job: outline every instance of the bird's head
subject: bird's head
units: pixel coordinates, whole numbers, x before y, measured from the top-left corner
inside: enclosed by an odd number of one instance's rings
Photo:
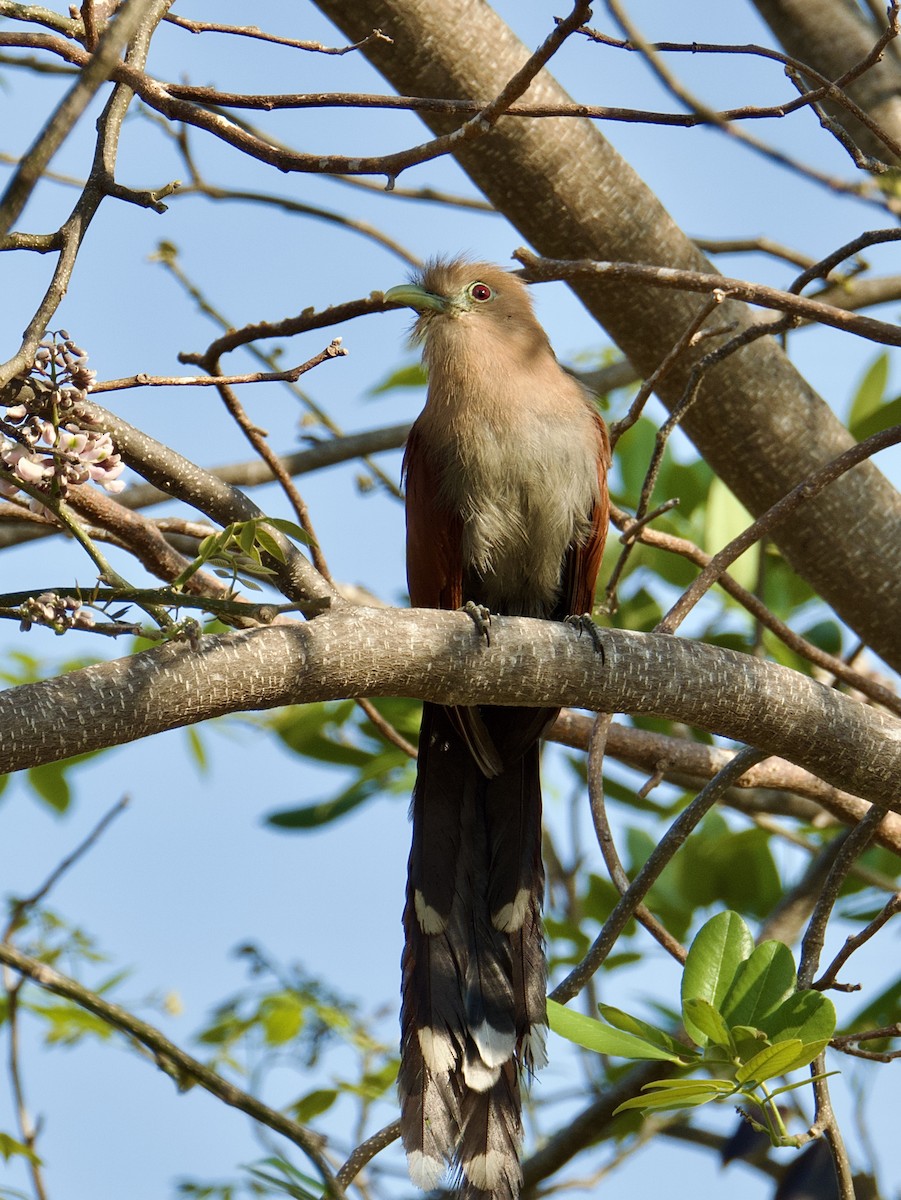
[[[414,341],[431,341],[440,328],[454,340],[499,337],[508,343],[521,337],[537,338],[546,347],[546,338],[534,316],[528,290],[518,277],[493,264],[458,258],[432,260],[423,272],[408,283],[393,287],[384,294],[386,300],[413,308],[419,315],[412,333]]]

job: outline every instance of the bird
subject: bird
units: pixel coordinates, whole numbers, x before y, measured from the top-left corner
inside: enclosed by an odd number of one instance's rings
[[[546,1063],[546,964],[541,913],[543,900],[539,739],[559,710],[505,706],[446,706],[428,702],[423,705],[404,918],[399,1093],[402,1138],[412,1182],[427,1191],[437,1187],[448,1172],[466,1200],[515,1200],[521,1187],[521,1083]],[[409,435],[404,456],[407,582],[413,607],[467,611],[489,639],[491,614],[565,620],[590,613],[607,530],[609,442],[604,421],[585,389],[558,364],[523,281],[500,266],[459,257],[432,259],[419,276],[384,293],[386,300],[417,312],[411,338],[422,345],[428,376],[427,400]]]

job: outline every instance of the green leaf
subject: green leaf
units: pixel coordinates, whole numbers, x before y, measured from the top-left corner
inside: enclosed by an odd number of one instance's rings
[[[114,1028],[99,1017],[67,1001],[55,1001],[45,1005],[37,1004],[29,1004],[31,1010],[46,1020],[48,1026],[45,1032],[45,1040],[47,1044],[75,1045],[89,1035],[95,1036],[102,1040],[108,1040],[113,1034]]]
[[[294,809],[289,809],[267,814],[264,819],[266,824],[279,828],[300,830],[318,828],[344,816],[367,801],[370,793],[361,789],[349,789],[338,798],[330,801],[324,801]]]
[[[257,545],[280,563],[284,563],[286,560],[285,552],[282,546],[264,526],[259,526],[256,531],[256,536],[255,540]]]
[[[200,772],[205,774],[208,770],[208,762],[205,748],[202,737],[195,726],[189,726],[186,731],[189,751],[194,760],[197,767]]]
[[[735,1073],[736,1082],[742,1085],[749,1083],[759,1084],[796,1068],[796,1062],[803,1043],[798,1039],[794,1039],[765,1047],[740,1066]]]
[[[783,1073],[789,1073],[809,1065],[825,1048],[829,1043],[829,1038],[816,1041],[802,1043],[794,1059],[783,1066]]]
[[[680,1056],[637,1036],[605,1025],[594,1019],[573,1011],[553,1001],[548,1001],[548,1017],[550,1028],[559,1035],[596,1053],[634,1059],[667,1061],[683,1065],[688,1065]]]
[[[71,790],[66,779],[66,765],[62,762],[52,762],[28,769],[27,778],[30,785],[40,798],[46,802],[54,811],[61,814],[67,811],[71,802]]]
[[[267,997],[261,1006],[260,1014],[267,1043],[271,1045],[282,1045],[292,1040],[301,1030],[303,1023],[303,1008],[297,995],[293,993],[281,993]]]
[[[760,917],[769,912],[781,894],[781,880],[770,849],[770,836],[764,829],[750,829],[737,832],[717,813],[711,813],[693,838],[688,841],[682,851],[682,889],[687,900],[697,907],[716,905]]]
[[[7,1134],[0,1132],[0,1153],[7,1163],[12,1156],[23,1156],[36,1165],[41,1165],[41,1159],[26,1145]]]
[[[763,1032],[755,1027],[740,1025],[730,1025],[730,1031],[737,1055],[743,1062],[753,1057],[762,1049],[769,1044],[769,1040]]]
[[[646,1041],[677,1056],[690,1055],[692,1051],[663,1030],[610,1005],[599,1003],[598,1008],[601,1014],[608,1023],[615,1028],[642,1038]],[[635,956],[627,956],[631,959]]]
[[[355,707],[353,701],[321,702],[283,710],[271,721],[271,726],[287,747],[299,755],[338,765],[358,768],[367,765],[372,757],[371,751],[352,744],[345,729],[354,730],[351,721]]]
[[[705,999],[718,1009],[731,984],[739,967],[750,955],[753,949],[753,938],[747,926],[737,913],[726,911],[715,916],[700,929],[689,950],[683,974],[681,992],[683,1007],[683,1017],[687,1032],[699,1046],[706,1045],[706,1035],[685,1016],[684,1008],[686,1000]]]
[[[683,1000],[683,1015],[686,1020],[686,1028],[690,1022],[692,1028],[700,1030],[704,1036],[704,1045],[711,1043],[731,1050],[733,1045],[728,1026],[717,1008],[704,998],[696,997]]]
[[[901,422],[901,397],[897,397],[873,411],[869,416],[856,423],[851,431],[859,441]]]
[[[317,1089],[309,1093],[291,1106],[291,1111],[295,1120],[301,1123],[306,1124],[332,1107],[339,1094],[337,1089]]]
[[[419,361],[397,368],[370,390],[369,395],[373,396],[383,394],[399,388],[405,388],[424,387],[427,382],[427,375],[424,367]]]
[[[312,542],[310,535],[300,526],[296,523],[287,519],[279,518],[267,517],[267,524],[285,534],[293,540],[305,545],[310,545]]]
[[[242,524],[237,532],[237,542],[243,552],[248,555],[253,555],[254,547],[258,530],[256,521],[249,521]]]
[[[737,970],[734,981],[722,1003],[721,1010],[729,1025],[747,1025],[768,1031],[764,1021],[774,1010],[794,993],[797,981],[794,960],[788,947],[777,941],[767,941],[756,947],[750,956]]]
[[[656,426],[649,418],[643,416],[626,433],[623,439],[624,452],[617,455],[615,459],[615,470],[622,478],[622,494],[617,498],[634,510],[639,498],[648,463],[653,453],[656,434]]]
[[[842,651],[842,633],[841,628],[837,622],[831,619],[824,619],[815,622],[805,629],[801,630],[802,635],[820,649],[834,655],[840,655]]]
[[[627,1110],[662,1111],[699,1106],[734,1092],[734,1086],[729,1082],[717,1080],[661,1080],[645,1085],[641,1095],[632,1098],[618,1106],[614,1111],[614,1115]],[[657,1094],[649,1095],[652,1090]]]
[[[753,518],[725,484],[718,477],[714,477],[709,490],[704,533],[704,548],[711,555],[716,553],[746,529],[752,522]],[[729,574],[747,589],[752,590],[757,582],[760,557],[760,543],[756,543],[729,566]]]
[[[342,1084],[342,1091],[363,1097],[368,1101],[373,1101],[381,1098],[396,1082],[399,1064],[397,1059],[391,1057],[380,1070],[365,1073],[358,1084]]]
[[[852,400],[848,417],[848,427],[854,437],[860,439],[862,435],[858,431],[858,427],[878,410],[882,404],[888,380],[889,368],[888,352],[880,352],[867,369]]]
[[[794,994],[760,1022],[760,1026],[773,1043],[798,1038],[804,1043],[829,1040],[834,1034],[837,1019],[834,1005],[828,997],[815,990],[803,990]]]
[[[709,465],[700,457],[688,464],[666,455],[662,465],[655,493],[660,501],[673,497],[679,500],[678,508],[668,515],[668,519],[687,532],[689,531],[689,516],[706,503],[709,507],[710,487],[715,477]]]

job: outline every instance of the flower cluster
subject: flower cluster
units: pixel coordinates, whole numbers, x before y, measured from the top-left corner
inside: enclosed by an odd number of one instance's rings
[[[15,478],[0,479],[0,494],[12,498],[19,490],[16,479],[48,493],[64,497],[70,485],[94,481],[111,493],[121,492],[125,485],[119,478],[125,468],[108,433],[85,430],[64,416],[78,402],[85,399],[97,374],[87,368],[87,354],[75,344],[64,330],[44,340],[38,350],[31,376],[41,387],[44,411],[53,413],[53,420],[29,412],[24,404],[7,408],[0,441],[0,461]],[[44,507],[33,497],[29,506],[37,512]]]
[[[91,629],[95,624],[94,617],[89,609],[84,608],[81,601],[71,596],[62,597],[53,592],[46,592],[36,597],[30,597],[19,606],[20,629],[27,632],[33,624],[48,625],[61,634],[68,629],[74,628]]]

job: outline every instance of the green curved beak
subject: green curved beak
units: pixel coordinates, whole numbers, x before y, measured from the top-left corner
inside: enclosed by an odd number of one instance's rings
[[[444,313],[448,307],[448,301],[443,297],[432,293],[413,283],[408,283],[393,287],[384,293],[384,300],[412,308],[418,312],[429,309]]]

